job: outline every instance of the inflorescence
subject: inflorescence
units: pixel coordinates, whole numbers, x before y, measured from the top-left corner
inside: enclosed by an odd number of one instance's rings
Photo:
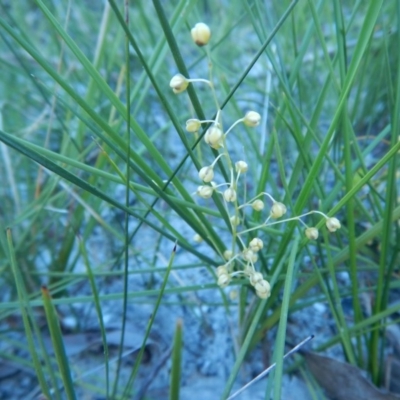
[[[255,111],[249,111],[241,118],[232,124],[230,128],[224,131],[221,121],[221,111],[219,106],[215,119],[202,121],[194,118],[186,121],[186,130],[190,133],[198,133],[203,124],[210,125],[204,135],[204,140],[207,145],[220,152],[212,163],[201,168],[198,173],[199,179],[204,183],[197,188],[195,195],[205,199],[211,198],[214,194],[222,196],[230,218],[232,237],[231,249],[225,251],[223,255],[225,262],[217,268],[217,283],[222,288],[228,286],[233,277],[245,277],[254,288],[258,297],[265,299],[269,297],[271,292],[270,283],[256,269],[255,265],[258,259],[258,254],[264,246],[263,239],[254,236],[247,245],[241,236],[268,226],[295,220],[300,222],[305,228],[305,236],[310,240],[318,240],[319,232],[316,227],[310,227],[301,219],[311,214],[319,214],[324,218],[326,227],[330,232],[334,232],[342,226],[336,217],[329,217],[320,211],[314,210],[298,216],[281,219],[287,212],[286,205],[276,200],[267,192],[260,193],[249,201],[239,205],[238,191],[241,187],[239,178],[248,171],[248,164],[243,160],[239,160],[234,163],[230,155],[227,144],[227,136],[238,124],[242,123],[248,127],[255,128],[260,124],[261,118],[260,114]],[[263,223],[255,227],[241,231],[237,228],[242,222],[242,210],[246,207],[250,207],[257,212],[261,212],[265,207],[264,201],[266,197],[271,203],[268,216]],[[216,98],[212,81],[205,79],[189,79],[178,73],[170,80],[170,86],[175,94],[183,93],[191,83],[199,82],[207,84],[213,92],[214,98]],[[211,35],[210,27],[203,23],[197,23],[191,31],[192,40],[199,46],[205,46],[209,42]],[[214,167],[221,158],[225,160],[230,173],[230,181],[217,184],[214,180]],[[202,240],[201,236],[197,234],[193,238],[197,243]],[[237,240],[241,248],[237,248]],[[210,60],[210,55],[207,49],[207,54]],[[211,59],[209,65],[211,69]]]

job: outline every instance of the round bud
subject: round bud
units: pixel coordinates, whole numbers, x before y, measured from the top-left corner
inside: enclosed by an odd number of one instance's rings
[[[251,274],[250,278],[250,282],[252,286],[254,286],[259,282],[263,280],[263,278],[262,274],[258,272],[255,272]]]
[[[249,276],[250,281],[251,279],[251,278],[254,273],[254,268],[248,263],[247,263],[243,270],[244,273]]]
[[[223,256],[226,260],[230,260],[232,258],[233,254],[231,250],[225,250],[223,254]]]
[[[245,249],[242,254],[243,259],[246,261],[254,263],[258,260],[258,256],[253,251],[249,249]]]
[[[175,94],[181,93],[182,92],[186,90],[189,84],[189,82],[183,75],[179,74],[178,74],[172,78],[170,82],[170,86]]]
[[[204,136],[204,139],[207,144],[214,148],[218,149],[222,145],[222,141],[223,135],[222,130],[215,125],[209,127]]]
[[[229,294],[229,296],[230,300],[234,301],[235,300],[238,298],[238,291],[236,290],[231,290]]]
[[[319,235],[318,229],[314,227],[309,227],[305,229],[305,234],[308,239],[313,240],[317,240]]]
[[[326,219],[326,226],[330,232],[334,232],[339,229],[341,228],[341,226],[340,222],[337,218],[333,217]]]
[[[246,113],[246,114],[243,121],[245,125],[251,127],[255,127],[259,125],[261,118],[260,114],[254,111],[250,111]]]
[[[254,252],[256,252],[260,251],[263,247],[263,241],[261,239],[257,238],[253,238],[250,242],[249,244],[249,248]]]
[[[186,121],[186,130],[191,133],[195,133],[196,132],[200,129],[201,125],[201,124],[200,120],[196,119],[190,119]]]
[[[223,288],[229,285],[231,279],[230,275],[226,274],[221,274],[218,278],[217,284],[222,288]]]
[[[214,189],[212,186],[204,185],[203,186],[199,186],[196,191],[197,195],[205,199],[212,197]]]
[[[216,273],[218,277],[224,274],[228,274],[228,271],[225,265],[220,265],[222,266],[217,267]]]
[[[256,200],[251,204],[252,208],[256,211],[261,211],[264,207],[264,202],[261,200],[258,199]]]
[[[235,189],[231,188],[229,188],[224,191],[223,196],[225,200],[225,201],[229,202],[233,202],[235,201],[237,197]]]
[[[270,213],[271,217],[275,219],[279,218],[286,213],[287,210],[285,205],[284,204],[279,202],[276,202],[272,205]]]
[[[205,182],[211,182],[214,176],[214,172],[212,167],[211,166],[207,166],[200,169],[198,174],[200,179]]]
[[[193,237],[193,240],[197,243],[199,243],[203,241],[203,239],[199,234],[195,234]]]
[[[237,226],[239,225],[241,221],[239,217],[234,215],[235,216],[231,216],[230,219],[230,221],[233,226]]]
[[[263,299],[267,299],[270,295],[271,291],[271,287],[268,281],[264,280],[263,280],[256,283],[255,288],[257,296]]]
[[[248,168],[248,164],[244,161],[243,162],[242,160],[235,163],[236,171],[237,172],[243,173],[247,172]]]
[[[209,41],[211,36],[211,32],[209,26],[204,23],[197,23],[191,30],[191,34],[192,38],[196,45],[201,46],[199,47],[206,45]]]

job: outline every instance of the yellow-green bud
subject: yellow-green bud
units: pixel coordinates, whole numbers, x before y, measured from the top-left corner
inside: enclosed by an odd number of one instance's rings
[[[212,197],[214,189],[212,186],[204,185],[203,186],[199,186],[196,191],[197,195],[205,199]]]
[[[337,218],[333,217],[326,219],[326,226],[330,232],[334,232],[339,229],[341,228],[341,226],[340,222]]]
[[[231,250],[225,250],[223,254],[223,256],[226,260],[230,260],[231,259],[233,254]]]
[[[256,211],[261,211],[264,207],[264,202],[261,200],[258,199],[256,200],[251,204],[252,208]]]
[[[270,213],[271,217],[275,219],[279,218],[286,213],[287,210],[285,205],[284,204],[279,202],[276,202],[272,205]]]
[[[254,111],[250,111],[248,112],[247,112],[243,120],[243,121],[245,125],[251,127],[255,127],[259,125],[261,118],[260,114]]]
[[[228,274],[228,271],[226,266],[224,265],[220,265],[222,266],[217,267],[216,273],[218,277],[222,275],[223,274]]]
[[[238,291],[234,289],[230,291],[229,296],[230,300],[234,301],[235,300],[238,298]]]
[[[305,229],[305,234],[308,239],[313,240],[317,240],[319,235],[318,229],[314,227],[309,227]]]
[[[263,241],[261,239],[257,238],[253,238],[250,242],[249,244],[249,248],[254,252],[256,252],[260,251],[263,247]]]
[[[191,30],[191,34],[192,38],[196,45],[201,46],[199,47],[206,45],[209,41],[211,36],[211,32],[209,26],[204,23],[197,23]]]
[[[217,284],[222,288],[223,288],[229,285],[231,278],[229,274],[221,274],[218,278]]]
[[[254,263],[258,260],[258,256],[253,251],[249,249],[245,249],[242,253],[242,256],[245,261],[253,262]]]
[[[231,216],[230,219],[230,221],[233,226],[237,226],[239,225],[241,221],[239,217],[234,215],[235,216]]]
[[[223,135],[222,131],[218,126],[214,125],[210,127],[209,127],[204,136],[204,138],[205,142],[213,148],[217,149],[222,146],[222,143]]]
[[[196,132],[200,129],[201,125],[201,124],[200,120],[196,119],[190,119],[186,121],[186,130],[191,133],[195,133]]]
[[[244,161],[243,162],[242,160],[235,163],[236,172],[244,173],[247,172],[248,168],[248,164]]]
[[[257,296],[263,299],[267,299],[270,295],[271,291],[271,287],[268,281],[264,280],[263,280],[256,283],[255,288]]]
[[[255,272],[254,273],[254,269],[248,262],[243,270],[244,273],[249,276],[249,277],[251,281],[251,278]]]
[[[186,90],[189,84],[189,82],[183,75],[179,74],[178,74],[172,78],[170,82],[170,86],[175,94],[181,93],[182,92]]]
[[[226,189],[223,194],[225,201],[230,202],[234,202],[236,200],[237,196],[235,189],[231,188]]]
[[[200,243],[204,240],[203,239],[199,234],[195,234],[193,238],[193,239],[196,243]]]
[[[250,282],[252,286],[255,286],[257,283],[258,282],[263,280],[263,275],[261,273],[257,272],[253,272],[250,276]]]
[[[205,182],[211,182],[214,176],[214,172],[212,167],[211,166],[207,166],[200,169],[198,174],[200,179]]]

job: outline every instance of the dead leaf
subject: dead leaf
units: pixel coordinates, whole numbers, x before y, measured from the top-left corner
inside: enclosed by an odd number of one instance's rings
[[[304,357],[307,365],[319,384],[326,392],[331,399],[338,400],[364,400],[368,399],[379,400],[400,400],[400,397],[388,392],[384,392],[375,387],[363,374],[363,371],[356,367],[347,363],[341,362],[325,356],[310,352],[302,351]]]

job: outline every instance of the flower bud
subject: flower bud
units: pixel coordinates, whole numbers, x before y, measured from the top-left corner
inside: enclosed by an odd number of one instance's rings
[[[319,235],[318,229],[314,227],[309,227],[305,229],[305,234],[308,239],[313,240],[317,240]]]
[[[221,274],[218,278],[217,284],[222,288],[223,288],[229,285],[231,278],[229,274]]]
[[[249,249],[245,249],[242,254],[243,259],[246,261],[254,263],[258,260],[258,256],[253,251]]]
[[[182,92],[186,90],[189,84],[189,82],[183,75],[179,74],[178,74],[172,78],[170,82],[170,86],[175,94],[181,93]]]
[[[193,236],[193,240],[197,243],[201,243],[203,240],[203,238],[198,234],[196,234]]]
[[[192,38],[196,45],[201,46],[199,47],[206,45],[209,41],[211,36],[211,32],[209,26],[204,23],[197,23],[191,30],[191,34]]]
[[[231,250],[225,250],[223,254],[224,259],[229,260],[232,258],[233,254]]]
[[[270,295],[271,291],[271,287],[268,281],[264,280],[260,280],[262,281],[257,282],[255,286],[255,288],[257,296],[263,299],[267,299]]]
[[[223,135],[222,131],[218,126],[214,125],[210,127],[209,127],[204,136],[204,138],[205,142],[213,148],[217,149],[222,146],[222,143]]]
[[[250,242],[249,244],[249,248],[254,252],[256,252],[260,251],[263,247],[263,241],[261,239],[257,238],[253,238]]]
[[[255,272],[254,273],[254,269],[248,262],[243,270],[244,273],[249,276],[250,282],[252,277]]]
[[[263,280],[263,275],[261,273],[257,272],[253,272],[250,277],[250,282],[252,286],[255,286],[257,283],[258,282]]]
[[[243,120],[243,121],[245,125],[251,127],[255,127],[259,125],[261,118],[260,114],[254,111],[250,111],[248,112],[247,112]]]
[[[223,196],[226,202],[233,202],[235,201],[237,197],[235,189],[234,189],[230,187],[224,191]]]
[[[201,125],[201,124],[200,120],[196,119],[190,119],[186,121],[186,130],[191,133],[195,133],[196,132],[200,129]]]
[[[222,275],[223,274],[228,274],[228,271],[226,266],[224,265],[220,265],[222,266],[217,267],[216,273],[218,277]]]
[[[238,297],[238,291],[234,289],[230,291],[229,296],[230,300],[233,301],[237,299]]]
[[[279,218],[286,213],[287,210],[285,205],[282,203],[278,202],[274,202],[274,203],[271,208],[270,214],[272,218],[276,219]]]
[[[326,219],[326,226],[330,232],[334,232],[339,229],[341,228],[341,226],[340,222],[337,218],[333,217]]]
[[[214,176],[214,172],[212,167],[211,166],[207,166],[200,169],[198,174],[200,179],[205,182],[211,182]]]
[[[261,211],[264,207],[264,202],[261,200],[258,199],[256,200],[251,204],[252,208],[256,211]]]
[[[204,185],[203,186],[199,186],[196,191],[197,195],[205,199],[212,197],[214,189],[212,186]]]
[[[239,225],[241,221],[239,217],[234,215],[235,216],[231,216],[230,219],[230,221],[233,226],[237,226]]]
[[[248,164],[244,161],[243,162],[242,160],[235,163],[236,171],[237,172],[243,173],[247,172],[248,168]]]

